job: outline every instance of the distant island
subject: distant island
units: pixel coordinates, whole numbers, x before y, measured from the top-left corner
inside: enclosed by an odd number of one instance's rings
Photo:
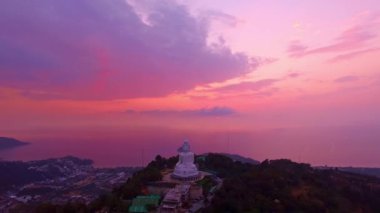
[[[16,147],[21,146],[27,145],[30,143],[20,141],[16,139],[7,137],[0,137],[0,150],[5,149],[7,149]]]
[[[338,167],[322,166],[313,167],[316,169],[322,169],[320,170],[329,169],[336,169],[341,171],[353,173],[366,175],[375,176],[380,178],[380,168],[376,168],[358,167]]]

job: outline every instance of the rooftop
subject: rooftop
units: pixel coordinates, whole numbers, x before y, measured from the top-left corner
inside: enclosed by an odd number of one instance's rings
[[[159,205],[159,201],[161,197],[158,195],[149,195],[145,196],[138,196],[132,200],[132,204],[129,208],[129,212],[148,212],[147,208],[145,207],[148,205],[152,205],[157,206]]]

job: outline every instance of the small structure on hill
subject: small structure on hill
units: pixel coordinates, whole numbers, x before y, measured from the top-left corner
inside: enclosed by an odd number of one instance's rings
[[[190,184],[179,184],[174,188],[170,189],[166,195],[165,196],[161,204],[159,213],[163,213],[178,212],[178,211],[182,206],[183,203],[188,201],[189,199],[190,193]]]

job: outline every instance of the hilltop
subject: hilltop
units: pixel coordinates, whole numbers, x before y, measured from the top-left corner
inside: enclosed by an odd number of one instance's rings
[[[235,161],[239,161],[243,163],[248,163],[256,165],[261,163],[259,162],[261,161],[258,161],[254,159],[247,157],[242,156],[237,154],[221,153],[216,153],[219,154],[220,154],[230,158]]]
[[[278,160],[267,160],[256,166],[252,166],[250,170],[229,178],[225,178],[222,188],[216,194],[210,205],[204,212],[380,212],[380,179],[373,176],[369,176],[345,172],[333,169],[322,170],[314,169],[310,165],[297,163],[284,159]]]
[[[223,181],[221,187],[209,196],[205,197],[204,207],[200,212],[227,212],[231,213],[246,212],[380,212],[380,179],[376,177],[351,173],[334,169],[316,169],[307,164],[293,162],[287,159],[271,160],[266,160],[258,164],[246,163],[232,159],[222,154],[209,153],[197,157],[196,162],[200,170],[211,172]],[[173,168],[178,160],[177,156],[166,158],[158,156],[143,169],[133,174],[127,181],[116,187],[109,193],[103,194],[90,203],[70,202],[63,204],[45,203],[26,207],[27,212],[50,212],[127,212],[133,198],[142,195],[147,195],[147,185],[163,179],[162,171]],[[204,193],[210,193],[210,184],[204,184]]]
[[[196,159],[200,170],[212,171],[219,177],[223,179],[223,185],[216,193],[202,212],[327,212],[380,212],[380,179],[375,177],[349,173],[333,169],[325,170],[314,169],[309,164],[297,163],[286,159],[274,160],[266,160],[257,165],[234,160],[222,154],[210,154],[201,159]],[[94,203],[98,210],[103,209],[112,212],[123,211],[127,210],[128,202],[122,201],[133,198],[144,191],[144,184],[161,179],[160,170],[164,168],[172,168],[177,160],[176,156],[168,159],[158,157],[143,170],[139,172],[120,188],[114,190],[113,194],[103,198]]]

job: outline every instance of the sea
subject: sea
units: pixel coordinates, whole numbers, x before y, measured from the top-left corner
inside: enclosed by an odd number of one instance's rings
[[[182,144],[185,139],[190,141],[191,150],[196,154],[211,153],[228,153],[235,154],[261,161],[268,159],[290,159],[297,162],[309,163],[314,166],[345,166],[368,167],[380,167],[380,132],[377,128],[360,130],[353,127],[337,128],[309,129],[277,129],[250,131],[190,131],[158,129],[105,131],[57,132],[46,134],[13,134],[0,136],[12,137],[30,144],[0,151],[0,159],[11,161],[24,161],[63,157],[69,155],[93,160],[95,167],[145,166],[158,155],[169,157],[177,154],[177,150]]]

